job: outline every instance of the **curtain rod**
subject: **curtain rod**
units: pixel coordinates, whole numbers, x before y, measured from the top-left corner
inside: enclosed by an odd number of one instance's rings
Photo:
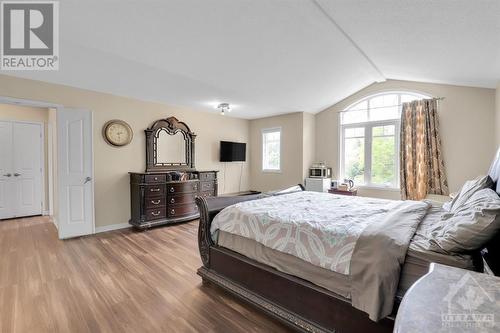
[[[404,104],[396,104],[398,105],[393,105],[377,107],[371,107],[369,108],[370,110],[375,109],[386,108],[402,106]],[[339,113],[349,112],[358,111],[365,111],[369,110],[366,108],[362,108],[364,109],[352,109],[340,111],[337,112]],[[445,97],[438,97],[434,98],[431,99],[435,100],[440,101],[445,99]]]

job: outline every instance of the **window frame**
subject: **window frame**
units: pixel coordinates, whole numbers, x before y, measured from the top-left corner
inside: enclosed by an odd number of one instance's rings
[[[341,125],[341,148],[340,167],[339,167],[341,178],[345,179],[344,168],[345,134],[345,129],[364,127],[364,143],[365,147],[364,152],[364,159],[365,163],[364,168],[364,183],[356,187],[366,188],[389,189],[398,190],[400,185],[399,172],[400,170],[398,158],[395,164],[394,170],[396,177],[393,186],[387,185],[376,184],[371,181],[372,153],[372,141],[373,137],[372,135],[374,127],[393,125],[395,126],[394,137],[395,135],[395,148],[396,146],[395,156],[399,156],[400,148],[400,119],[391,119],[393,120],[388,120],[356,123]]]
[[[400,143],[401,117],[394,119],[367,121],[345,124],[342,123],[342,114],[362,102],[367,101],[368,119],[370,114],[370,99],[384,95],[398,94],[398,99],[399,112],[401,115],[401,95],[412,95],[421,99],[433,98],[427,94],[409,91],[385,91],[373,94],[358,100],[351,104],[338,114],[339,118],[339,155],[338,164],[339,175],[341,180],[345,179],[344,161],[345,143],[345,130],[351,128],[364,128],[364,183],[356,186],[362,188],[379,189],[396,191],[400,191],[400,165],[399,161]],[[386,185],[376,184],[372,182],[371,172],[372,162],[372,153],[373,127],[394,125],[395,129],[394,133],[396,149],[395,154],[395,181],[393,185]]]
[[[282,171],[282,167],[281,169],[282,163],[282,128],[280,127],[274,127],[272,128],[265,128],[261,130],[261,141],[262,157],[261,166],[262,172],[269,173],[281,173]],[[266,154],[266,145],[267,141],[265,139],[265,135],[271,133],[275,133],[278,132],[279,134],[279,168],[277,169],[269,169],[265,168]]]

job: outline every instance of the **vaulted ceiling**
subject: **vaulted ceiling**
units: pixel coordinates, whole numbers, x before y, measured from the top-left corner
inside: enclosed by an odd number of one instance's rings
[[[411,80],[493,88],[500,79],[500,1],[492,0],[376,0],[152,0],[148,1],[130,0],[60,0],[60,70],[56,72],[12,72],[8,74],[82,88],[213,112],[218,102],[228,102],[234,106],[231,116],[249,119],[297,111],[318,112],[374,82],[389,79]]]

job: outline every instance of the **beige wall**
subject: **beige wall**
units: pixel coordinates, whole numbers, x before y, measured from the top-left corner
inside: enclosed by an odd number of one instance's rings
[[[48,110],[44,108],[28,107],[6,104],[0,104],[0,120],[24,121],[37,122],[43,123],[44,137],[44,152],[42,152],[44,159],[44,168],[45,172],[43,178],[45,192],[41,195],[45,197],[43,211],[47,213],[49,204],[48,187],[48,171],[49,173],[48,162]]]
[[[297,112],[278,116],[263,118],[250,121],[250,139],[251,153],[250,170],[251,188],[255,190],[266,191],[275,190],[285,188],[299,183],[303,184],[308,172],[309,166],[313,163],[315,155],[315,143],[316,139],[315,130],[316,124],[314,115],[303,112]],[[282,131],[281,136],[281,172],[262,172],[262,129],[280,127]]]
[[[310,166],[315,162],[316,136],[316,127],[315,114],[303,113],[303,153],[302,164],[303,162],[302,171],[302,179],[308,177]]]
[[[208,169],[223,170],[223,166],[219,161],[219,140],[249,142],[249,121],[202,112],[156,103],[142,101],[58,85],[0,75],[0,96],[7,96],[61,104],[67,107],[84,108],[93,111],[94,131],[95,198],[96,227],[124,223],[128,222],[130,216],[129,171],[142,172],[145,168],[145,137],[143,131],[157,119],[173,116],[187,123],[196,134],[196,166],[198,170]],[[129,123],[134,132],[134,138],[131,144],[122,148],[115,148],[106,144],[101,135],[102,126],[110,119],[121,119]],[[228,163],[226,179],[227,185],[223,184],[224,174],[219,174],[220,188],[228,192],[234,192],[239,190],[240,163]],[[249,170],[246,163],[244,164],[241,190],[249,189]]]
[[[302,182],[303,167],[302,158],[303,142],[302,135],[303,113],[298,112],[279,116],[258,119],[250,121],[250,169],[251,189],[255,190],[266,191],[284,188]],[[281,127],[281,172],[262,172],[262,129]]]
[[[337,176],[339,156],[339,124],[338,112],[360,99],[374,93],[393,90],[403,90],[423,93],[436,97],[446,97],[440,104],[440,121],[444,160],[447,172],[450,191],[457,191],[466,180],[486,173],[493,157],[496,148],[495,127],[495,89],[474,88],[436,84],[432,84],[403,81],[390,80],[385,82],[374,84],[349,97],[316,115],[316,141],[321,143],[316,146],[316,160],[325,161],[333,167],[335,176]],[[388,198],[399,198],[399,192],[395,191],[373,190],[361,190],[359,194]]]

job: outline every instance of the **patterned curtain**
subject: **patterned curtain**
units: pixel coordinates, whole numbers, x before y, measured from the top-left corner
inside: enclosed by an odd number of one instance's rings
[[[419,100],[408,103],[403,103],[402,110],[401,124],[400,157],[400,172],[401,192],[403,200],[420,200],[425,198],[427,194],[433,194],[448,195],[448,186],[443,162],[437,110],[438,102],[436,99],[427,99],[425,100]]]

